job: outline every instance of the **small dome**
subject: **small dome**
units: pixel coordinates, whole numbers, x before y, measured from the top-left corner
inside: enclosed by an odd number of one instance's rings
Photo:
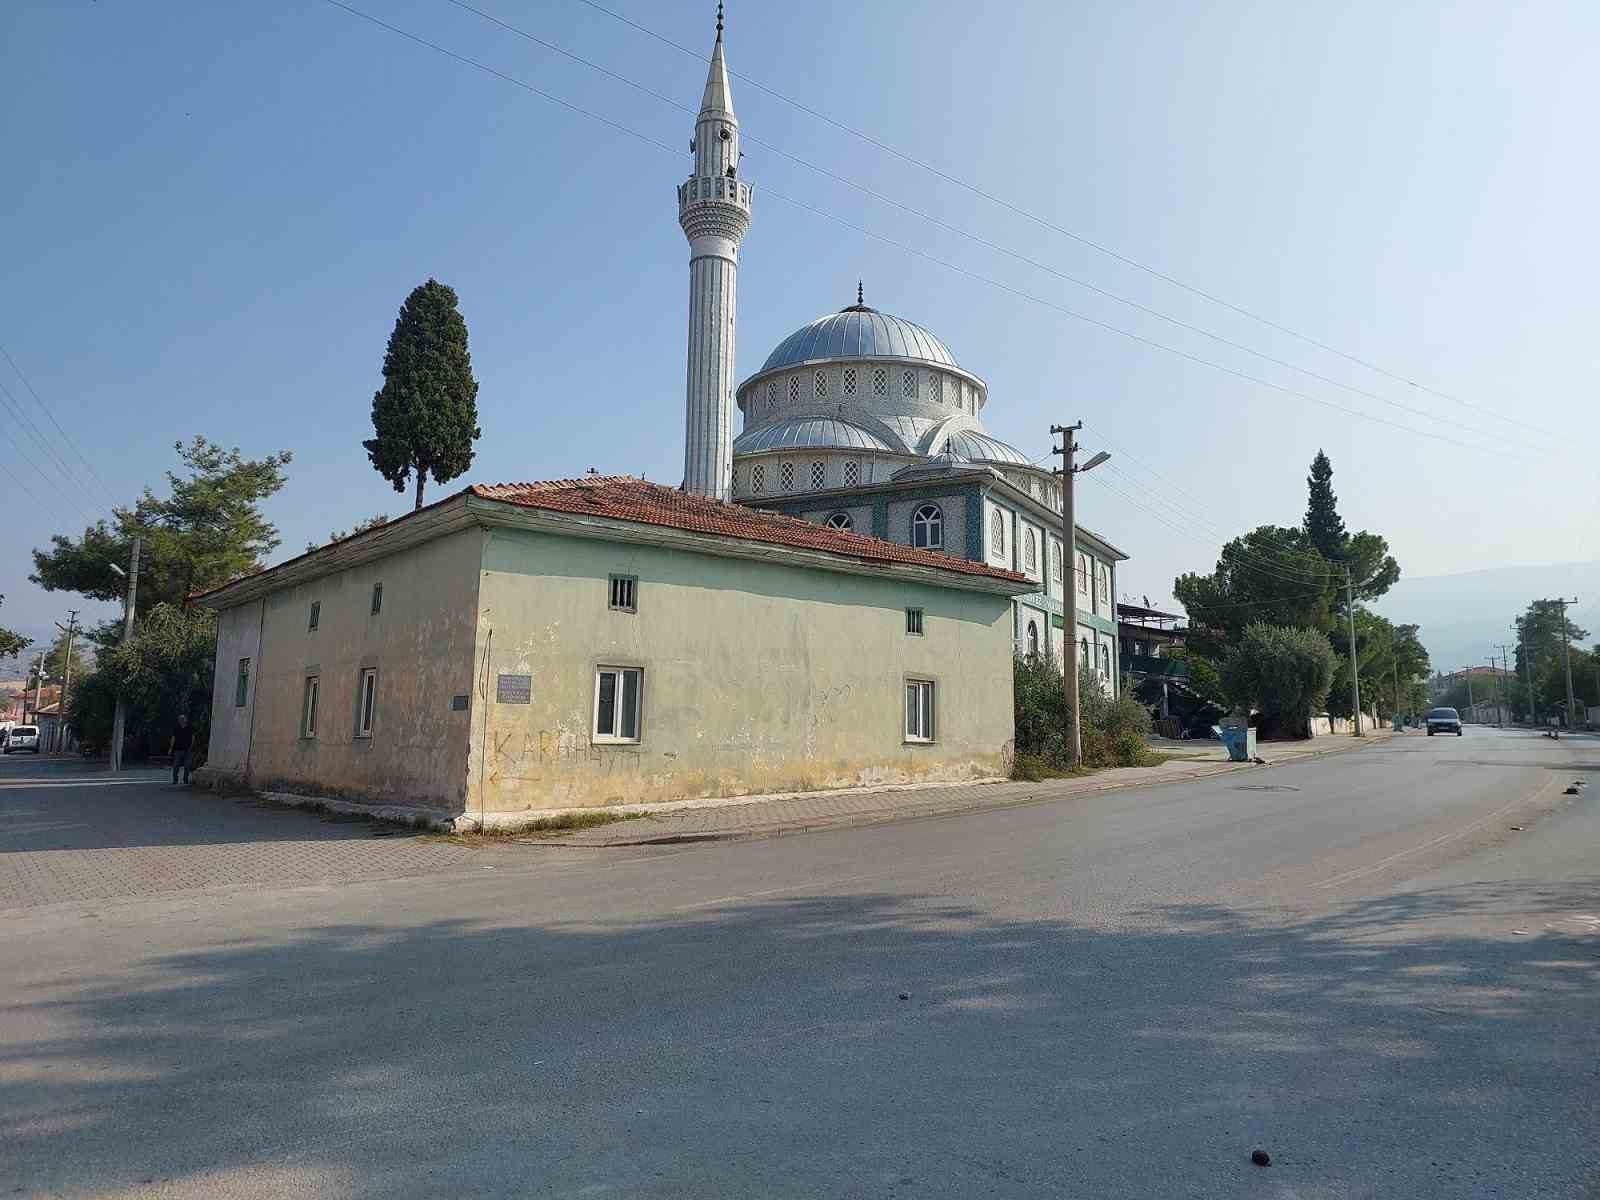
[[[977,462],[987,462],[1023,466],[1033,465],[1020,451],[988,435],[972,430],[958,430],[950,435],[946,441],[943,450]]]
[[[734,441],[733,452],[737,455],[777,449],[842,449],[856,451],[879,451],[893,453],[899,452],[873,433],[849,422],[828,418],[810,418],[783,422],[746,431]]]
[[[922,361],[948,367],[959,367],[955,358],[941,340],[913,322],[859,304],[816,320],[789,335],[775,348],[761,368],[762,372],[815,360],[869,357],[882,357]]]

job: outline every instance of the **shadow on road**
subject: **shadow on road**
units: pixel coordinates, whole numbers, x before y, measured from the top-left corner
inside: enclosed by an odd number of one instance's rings
[[[31,1189],[126,1188],[165,1178],[214,1194],[268,1194],[331,1178],[337,1194],[884,1195],[1280,1196],[1577,1195],[1596,1182],[1596,941],[1550,927],[1572,913],[1600,913],[1600,881],[1558,887],[1504,884],[1385,895],[1318,919],[1276,922],[1214,906],[1153,909],[1113,932],[1061,921],[1002,920],[930,898],[859,895],[740,905],[640,923],[599,923],[508,913],[499,921],[326,926],[287,941],[257,940],[146,960],[138,970],[28,997],[4,1010],[4,1026],[45,1021],[48,1034],[6,1044],[0,1066],[6,1181]],[[1522,912],[1534,936],[1501,939],[1469,932],[1478,913]],[[1274,1154],[1270,1173],[1247,1162],[1256,1144]]]

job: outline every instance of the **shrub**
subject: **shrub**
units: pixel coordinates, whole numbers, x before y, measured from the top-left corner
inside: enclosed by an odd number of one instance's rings
[[[1260,709],[1262,733],[1281,732],[1293,737],[1310,737],[1309,717],[1326,699],[1334,674],[1334,652],[1326,635],[1315,629],[1279,626],[1258,622],[1247,626],[1238,646],[1231,652],[1222,673],[1230,701],[1240,710]]]
[[[1071,761],[1067,743],[1067,707],[1061,675],[1050,665],[1038,659],[1017,658],[1014,669],[1016,752],[1014,778],[1035,780],[1067,770]],[[1080,672],[1079,693],[1082,765],[1089,768],[1150,765],[1159,760],[1148,748],[1144,740],[1152,725],[1149,713],[1126,688],[1115,700],[1109,696],[1097,675],[1087,667]]]

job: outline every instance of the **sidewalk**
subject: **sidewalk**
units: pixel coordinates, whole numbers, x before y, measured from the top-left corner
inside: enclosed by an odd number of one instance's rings
[[[514,839],[521,843],[596,848],[738,839],[819,828],[861,825],[926,816],[949,815],[1099,792],[1149,786],[1233,772],[1265,769],[1257,763],[1231,763],[1221,745],[1211,741],[1161,742],[1159,750],[1183,756],[1154,767],[1107,769],[1085,777],[1028,782],[971,783],[946,786],[819,792],[793,796],[735,798],[714,804],[666,812],[569,833],[525,834]],[[1257,751],[1267,766],[1380,744],[1397,735],[1381,729],[1359,740],[1347,735],[1320,736],[1301,742],[1260,744]]]

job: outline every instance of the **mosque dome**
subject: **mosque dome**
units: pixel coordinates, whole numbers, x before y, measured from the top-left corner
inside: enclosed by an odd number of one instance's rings
[[[817,319],[788,335],[771,353],[761,368],[761,372],[827,359],[891,358],[931,363],[947,367],[958,367],[955,357],[939,338],[914,322],[858,304]]]

